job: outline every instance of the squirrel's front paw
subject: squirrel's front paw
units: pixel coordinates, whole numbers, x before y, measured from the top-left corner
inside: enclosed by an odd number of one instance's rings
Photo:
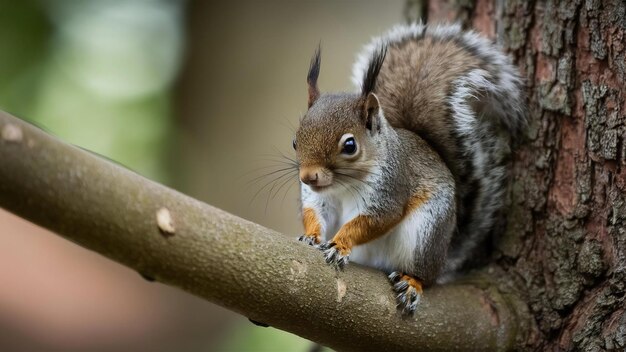
[[[393,285],[393,289],[397,294],[396,299],[398,308],[401,309],[402,313],[406,315],[413,315],[416,310],[422,294],[422,285],[420,281],[411,276],[396,271],[391,273],[388,277]]]
[[[341,269],[348,263],[349,259],[350,249],[344,246],[338,244],[334,242],[329,241],[319,245],[318,248],[323,251],[325,259],[327,263],[332,265],[336,268]]]
[[[307,244],[311,246],[314,246],[320,243],[320,239],[319,236],[305,234],[297,238],[299,241]]]

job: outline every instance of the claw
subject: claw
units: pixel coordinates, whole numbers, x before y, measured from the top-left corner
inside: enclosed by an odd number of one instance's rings
[[[408,282],[404,281],[398,281],[398,282],[394,284],[394,289],[396,292],[400,292],[405,291],[407,290],[409,286]]]
[[[322,249],[327,264],[333,265],[336,269],[342,269],[348,264],[349,260],[349,255],[342,255],[336,247],[336,242],[326,242],[317,246],[321,251]]]
[[[391,283],[395,284],[396,283],[400,280],[401,276],[402,275],[398,272],[392,272],[388,277],[391,282]]]
[[[322,243],[318,245],[318,247],[319,249],[324,251],[329,249],[335,246],[337,244],[334,242],[327,241],[329,242]]]
[[[404,275],[399,272],[393,272],[388,277],[391,282],[392,282],[394,291],[397,293],[396,300],[398,309],[400,309],[403,315],[412,316],[416,310],[421,297],[421,282],[407,275]]]
[[[302,236],[298,237],[298,241],[302,242],[308,245],[313,246],[317,245],[318,240],[316,237],[307,235],[300,235]]]

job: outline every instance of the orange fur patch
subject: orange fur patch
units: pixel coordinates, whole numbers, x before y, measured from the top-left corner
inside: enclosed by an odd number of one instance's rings
[[[421,294],[423,291],[422,286],[422,282],[419,280],[409,275],[404,274],[401,279],[402,280],[407,281],[408,284],[415,289],[418,294]]]
[[[321,242],[320,241],[321,233],[321,225],[315,212],[312,208],[303,208],[302,219],[304,227],[305,235],[315,238],[317,243]]]
[[[410,198],[404,208],[403,213],[391,218],[383,219],[365,215],[360,215],[343,225],[339,231],[334,237],[332,241],[339,252],[343,255],[348,255],[354,246],[366,243],[376,239],[384,235],[401,221],[407,214],[423,205],[429,199],[429,195],[424,191],[420,191]]]
[[[349,255],[351,248],[360,244],[366,243],[383,235],[396,224],[398,223],[398,220],[393,219],[392,221],[378,221],[371,216],[363,215],[359,215],[342,226],[333,239],[336,245],[335,246],[341,255]]]
[[[336,247],[342,255],[346,255],[350,253],[352,247],[371,241],[383,235],[400,221],[401,217],[397,219],[384,219],[388,221],[382,221],[366,215],[360,215],[343,225],[339,231],[334,237],[332,241],[336,244]]]
[[[404,216],[405,216],[410,213],[414,210],[420,207],[428,201],[429,197],[429,195],[427,191],[421,190],[423,191],[419,191],[412,196],[407,203],[404,208]]]

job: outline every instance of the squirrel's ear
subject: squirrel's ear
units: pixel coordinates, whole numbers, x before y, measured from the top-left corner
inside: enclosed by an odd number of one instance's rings
[[[380,104],[378,98],[375,94],[370,92],[366,95],[364,106],[364,112],[366,128],[374,133],[379,131],[380,127],[380,113],[379,115],[380,108]]]
[[[320,70],[321,56],[321,49],[319,45],[314,55],[311,60],[310,66],[307,78],[308,90],[308,107],[310,108],[313,104],[318,98],[320,94],[317,84],[317,82]]]

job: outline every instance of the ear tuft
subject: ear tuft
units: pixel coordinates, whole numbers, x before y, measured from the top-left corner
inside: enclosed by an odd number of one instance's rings
[[[375,88],[377,79],[385,59],[387,51],[387,45],[383,42],[379,45],[378,50],[374,51],[369,63],[362,85],[362,96],[366,96],[368,93],[372,93]]]
[[[313,57],[312,57],[308,74],[307,78],[308,90],[308,107],[310,108],[317,99],[319,98],[320,92],[317,85],[317,81],[319,76],[321,60],[321,48],[319,44],[318,46]]]

